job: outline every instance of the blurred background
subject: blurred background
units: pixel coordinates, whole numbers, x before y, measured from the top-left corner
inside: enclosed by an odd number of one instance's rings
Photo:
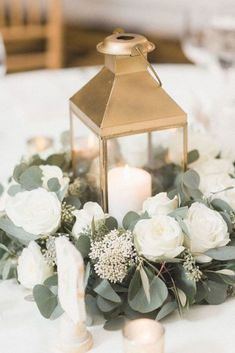
[[[210,63],[216,58],[220,65],[229,66],[235,59],[235,0],[215,0],[211,1],[199,0],[63,0],[0,0],[0,66],[2,71],[12,72],[43,68],[75,67],[102,64],[104,58],[96,53],[96,44],[118,27],[122,27],[126,31],[144,34],[157,45],[157,50],[150,54],[151,62],[166,63],[186,63],[191,62],[202,65]]]

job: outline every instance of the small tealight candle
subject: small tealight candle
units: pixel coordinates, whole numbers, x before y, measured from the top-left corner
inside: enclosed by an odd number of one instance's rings
[[[142,205],[144,200],[151,196],[151,175],[146,171],[142,169],[125,166],[123,167],[117,167],[110,170],[108,174],[108,195],[109,213],[121,224],[123,218],[128,211],[138,211],[142,209]]]
[[[53,139],[45,136],[37,136],[30,138],[27,142],[27,147],[29,156],[30,155],[39,154],[53,147]]]
[[[164,333],[165,331],[162,325],[158,322],[154,320],[146,319],[138,319],[129,322],[125,326],[123,330],[124,348],[124,353],[164,353]]]

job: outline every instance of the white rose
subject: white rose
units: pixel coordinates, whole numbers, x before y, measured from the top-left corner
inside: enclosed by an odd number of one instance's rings
[[[142,255],[148,259],[152,261],[168,259],[171,259],[179,255],[184,249],[183,244],[184,240],[184,236],[181,229],[179,225],[175,219],[169,216],[164,215],[154,216],[154,217],[150,219],[145,219],[138,221],[134,229],[134,236],[135,244],[140,255]]]
[[[216,157],[220,152],[220,147],[216,140],[211,137],[210,135],[197,132],[190,130],[189,129],[188,150],[190,151],[194,150],[198,150],[199,154],[199,158],[196,163],[210,159]],[[169,159],[176,164],[180,164],[182,156],[182,150],[181,145],[179,142],[182,137],[181,133],[176,133],[171,141],[169,148]],[[195,162],[191,164],[191,168],[193,166]]]
[[[172,200],[168,197],[166,192],[161,192],[153,197],[149,197],[148,199],[144,201],[143,206],[143,211],[147,211],[147,212],[151,217],[157,215],[166,215],[173,211],[177,208],[178,204],[178,199],[176,195]]]
[[[187,244],[194,255],[202,254],[210,249],[224,246],[230,241],[229,236],[227,225],[220,214],[216,211],[210,209],[202,203],[196,202],[191,205],[188,211],[187,216],[185,220],[190,236],[189,244]]]
[[[55,193],[49,192],[41,187],[36,189],[17,193],[16,195],[8,199],[6,203],[6,214],[16,226],[21,227],[27,232],[36,235],[44,234],[48,234],[52,233],[56,231],[60,224],[61,212],[61,204],[58,199]]]
[[[60,191],[61,190],[65,193],[67,190],[69,183],[69,179],[68,177],[64,177],[63,174],[62,170],[57,166],[45,165],[41,165],[40,168],[41,169],[43,173],[42,180],[43,185],[42,183],[43,188],[47,189],[48,191],[48,186],[47,184],[49,180],[53,178],[57,178],[61,187]]]
[[[193,169],[195,169],[202,179],[204,175],[205,176],[215,174],[234,174],[235,169],[232,162],[228,160],[224,159],[214,159],[214,158],[206,161],[200,162],[195,162],[193,166]]]
[[[19,282],[26,288],[31,289],[37,284],[41,284],[49,277],[53,274],[53,268],[48,265],[46,261],[41,252],[40,247],[35,241],[31,241],[26,249],[24,248],[18,260],[18,264],[17,268],[18,278]]]
[[[77,210],[72,213],[76,216],[76,220],[72,230],[72,234],[73,234],[75,238],[79,238],[80,233],[86,228],[91,225],[92,220],[97,221],[101,220],[105,218],[105,215],[101,207],[98,203],[92,202],[87,202],[84,206],[82,210]]]

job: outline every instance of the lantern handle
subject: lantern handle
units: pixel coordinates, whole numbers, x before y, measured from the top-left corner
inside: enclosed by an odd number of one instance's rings
[[[144,60],[147,64],[150,70],[151,70],[159,85],[160,88],[162,85],[161,79],[160,78],[155,70],[151,64],[147,59],[143,53],[140,46],[136,46],[135,48],[136,50]]]

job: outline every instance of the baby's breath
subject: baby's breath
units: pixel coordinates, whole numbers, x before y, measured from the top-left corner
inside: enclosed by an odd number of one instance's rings
[[[66,203],[67,202],[63,202],[62,205],[61,215],[61,219],[62,223],[72,223],[74,220],[74,216],[73,212],[75,211],[75,207]]]
[[[130,231],[122,232],[116,229],[110,232],[104,236],[102,240],[98,241],[91,241],[91,251],[89,255],[94,264],[95,271],[100,278],[109,280],[111,283],[122,282],[126,276],[130,267],[135,263],[135,259],[136,255],[132,239],[132,235]]]
[[[193,256],[190,252],[189,250],[185,250],[183,254],[183,260],[184,258],[183,266],[185,270],[187,278],[190,280],[197,282],[201,279],[202,275],[202,273],[199,268],[196,264],[196,262]]]

